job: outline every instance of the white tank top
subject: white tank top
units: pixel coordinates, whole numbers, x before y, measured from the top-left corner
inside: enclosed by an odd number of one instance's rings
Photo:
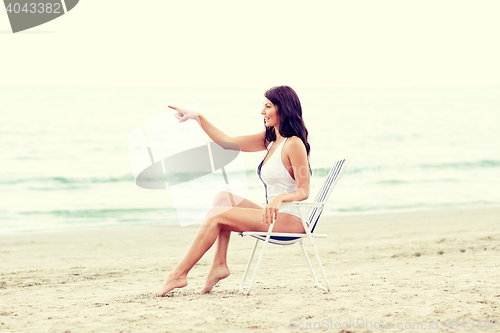
[[[269,203],[276,196],[280,194],[293,192],[297,189],[296,182],[291,176],[283,164],[282,159],[282,150],[287,138],[285,138],[278,146],[264,165],[262,165],[268,153],[275,141],[271,142],[261,162],[257,168],[257,174],[264,184],[266,192],[266,203]],[[296,207],[290,207],[288,208],[280,208],[278,212],[291,214],[300,217],[299,213]]]

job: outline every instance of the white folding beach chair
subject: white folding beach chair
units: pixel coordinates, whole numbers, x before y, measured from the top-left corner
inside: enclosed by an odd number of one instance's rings
[[[328,236],[313,233],[326,203],[334,187],[338,181],[346,165],[346,160],[344,159],[337,162],[330,171],[324,183],[313,202],[284,202],[280,207],[297,206],[306,234],[294,233],[278,233],[272,232],[274,223],[271,224],[267,232],[244,232],[238,233],[242,236],[250,236],[256,238],[255,243],[240,286],[240,290],[247,295],[249,294],[255,281],[267,244],[270,243],[278,245],[290,245],[298,242],[306,259],[309,268],[315,282],[322,290],[329,291],[330,287],[324,270],[314,244],[313,238],[324,238]],[[308,238],[311,245],[325,283],[326,287],[322,286],[318,281],[314,272],[310,261],[306,253],[302,243],[304,238]],[[248,273],[259,241],[265,241],[251,281],[247,290],[244,289],[245,281]],[[303,209],[310,210],[308,213],[304,214]]]

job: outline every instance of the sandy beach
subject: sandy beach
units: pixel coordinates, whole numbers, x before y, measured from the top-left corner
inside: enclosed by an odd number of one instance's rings
[[[498,306],[500,302],[500,207],[475,208],[329,217],[323,217],[316,232],[328,234],[328,238],[315,240],[332,288],[329,294],[315,287],[298,246],[269,246],[251,295],[243,296],[238,289],[253,243],[253,239],[232,234],[228,258],[231,276],[219,283],[210,294],[199,296],[214,253],[209,251],[190,273],[188,286],[160,298],[153,297],[169,270],[177,263],[191,243],[197,228],[157,226],[9,236],[0,236],[0,332],[168,332],[201,331],[209,332],[268,331],[330,331],[372,332],[380,330],[380,325],[405,328],[405,332],[483,331],[494,328],[500,330],[500,325],[485,324],[484,320],[500,319]],[[445,328],[447,318],[456,328]],[[357,327],[346,327],[357,322]]]

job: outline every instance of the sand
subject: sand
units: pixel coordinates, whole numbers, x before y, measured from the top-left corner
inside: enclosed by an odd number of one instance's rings
[[[332,288],[328,294],[315,286],[298,246],[270,246],[250,296],[241,295],[238,289],[253,243],[253,239],[232,234],[228,258],[231,276],[218,284],[209,295],[199,295],[210,267],[213,252],[208,252],[190,273],[188,286],[173,292],[162,298],[153,297],[167,273],[181,259],[198,228],[157,226],[11,236],[0,236],[0,332],[168,332],[201,331],[211,332],[266,331],[289,332],[304,328],[308,331],[339,331],[364,332],[380,331],[380,325],[407,328],[404,332],[485,331],[485,320],[500,319],[500,207],[439,210],[383,214],[323,217],[316,232],[329,234],[328,238],[315,240]],[[447,318],[449,325],[467,325],[449,330],[445,326]]]

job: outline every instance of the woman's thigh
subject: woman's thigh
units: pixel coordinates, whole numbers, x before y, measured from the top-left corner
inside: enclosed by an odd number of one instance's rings
[[[224,208],[226,209],[212,218],[219,223],[223,229],[237,232],[250,231],[263,231],[267,233],[269,226],[263,223],[262,222],[262,216],[263,210],[259,209],[238,207],[233,207],[227,210],[227,207],[213,207],[214,211],[220,208]],[[278,213],[273,230],[273,232],[280,232],[303,233],[305,232],[300,218],[286,213]]]
[[[232,193],[232,192],[223,191],[216,194],[214,198],[213,206],[223,206],[232,207],[234,206],[242,208],[263,209],[263,207],[249,200],[238,195]]]
[[[221,191],[214,196],[213,205],[211,209],[206,213],[205,220],[219,215],[235,207],[242,208],[256,209],[262,212],[263,208],[255,203],[238,195],[225,191]]]

